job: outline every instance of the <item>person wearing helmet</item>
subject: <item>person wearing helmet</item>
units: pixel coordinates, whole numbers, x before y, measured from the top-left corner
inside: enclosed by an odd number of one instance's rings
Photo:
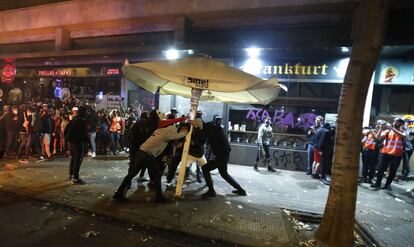
[[[403,130],[403,127],[405,123],[404,119],[400,118],[395,118],[392,126],[384,128],[386,129],[380,133],[379,137],[383,142],[383,146],[380,151],[381,155],[380,163],[378,170],[376,183],[375,183],[370,186],[376,189],[380,188],[383,189],[391,190],[390,186],[396,175],[396,173],[404,153],[404,149],[403,145],[405,141],[406,135]],[[385,184],[382,188],[381,184],[384,173],[388,168],[390,166],[390,170]]]

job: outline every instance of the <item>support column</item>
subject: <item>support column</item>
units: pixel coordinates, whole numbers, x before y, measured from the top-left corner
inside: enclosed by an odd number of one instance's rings
[[[55,40],[55,51],[69,50],[71,47],[70,33],[68,30],[61,27],[60,27],[56,29]]]
[[[175,18],[174,29],[174,39],[176,48],[182,46],[186,43],[186,34],[191,25],[191,21],[185,16],[180,16]]]

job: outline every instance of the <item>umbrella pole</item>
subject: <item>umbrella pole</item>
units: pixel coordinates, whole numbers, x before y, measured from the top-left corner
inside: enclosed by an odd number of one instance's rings
[[[176,197],[181,197],[182,195],[182,189],[184,181],[186,167],[187,167],[189,149],[190,145],[192,132],[193,131],[193,127],[191,124],[190,130],[186,136],[181,160],[180,164],[178,177],[176,189],[175,194]],[[191,92],[192,94],[190,104],[191,104],[190,109],[190,119],[194,121],[196,113],[198,106],[199,100],[202,93],[202,90],[197,88],[192,88]]]

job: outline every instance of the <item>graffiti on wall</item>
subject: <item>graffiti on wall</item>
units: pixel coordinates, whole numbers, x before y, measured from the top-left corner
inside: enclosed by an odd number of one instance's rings
[[[275,166],[284,169],[295,170],[299,171],[304,170],[304,165],[306,165],[306,153],[302,152],[290,151],[278,149],[274,149],[272,154],[272,158],[274,162]]]
[[[253,109],[248,111],[245,118],[248,120],[255,120],[263,123],[266,118],[271,119],[273,125],[276,125],[282,128],[286,126],[290,126],[292,128],[299,128],[306,129],[314,125],[316,116],[314,113],[306,113],[302,114],[295,120],[294,114],[290,112],[286,112],[283,110],[275,110],[272,116],[267,110],[263,109],[257,110]]]

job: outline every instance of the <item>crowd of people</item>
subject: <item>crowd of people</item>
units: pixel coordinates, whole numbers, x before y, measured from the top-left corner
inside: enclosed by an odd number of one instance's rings
[[[407,179],[410,172],[410,167],[409,162],[413,152],[414,138],[414,132],[409,131],[406,122],[403,118],[398,117],[390,124],[382,120],[378,120],[376,124],[373,128],[369,127],[365,127],[363,131],[362,148],[362,159],[363,165],[361,182],[371,184],[371,187],[375,189],[382,189],[391,190],[391,184],[396,178],[397,171],[400,166],[401,161],[403,160],[402,179]],[[385,183],[382,187],[381,185],[385,172],[387,172],[387,178]]]
[[[127,132],[130,126],[136,121],[138,114],[133,108],[126,111],[121,109],[103,110],[96,111],[93,107],[71,98],[63,102],[59,105],[43,102],[28,102],[27,104],[15,105],[4,105],[2,114],[0,116],[0,135],[6,138],[0,138],[0,157],[5,158],[12,158],[17,157],[21,163],[27,163],[30,156],[37,157],[39,161],[51,161],[55,155],[63,155],[70,156],[70,146],[65,137],[65,131],[74,114],[78,107],[83,107],[85,110],[85,117],[87,124],[88,145],[87,146],[89,156],[94,157],[98,154],[121,154],[128,151]]]
[[[403,166],[401,174],[403,179],[407,179],[410,172],[410,159],[413,153],[414,147],[414,132],[409,131],[406,121],[402,118],[395,118],[392,125],[383,120],[377,120],[375,127],[364,127],[362,135],[361,146],[362,174],[359,182],[371,184],[371,187],[375,189],[384,189],[391,190],[391,183],[397,178],[396,174],[401,162]],[[315,120],[315,125],[309,128],[306,133],[309,138],[307,146],[307,174],[316,179],[321,179],[322,183],[329,185],[332,166],[332,162],[334,150],[335,126],[332,126],[328,123],[323,123],[323,116],[317,116]],[[387,173],[387,179],[383,187],[381,184],[385,173]]]
[[[231,150],[228,140],[221,126],[221,116],[216,116],[212,122],[206,123],[202,120],[202,112],[198,111],[193,121],[186,116],[177,117],[178,112],[173,108],[166,116],[157,110],[148,112],[131,108],[125,111],[122,109],[98,110],[73,98],[70,98],[59,105],[54,105],[43,102],[31,102],[21,105],[4,105],[0,120],[0,140],[0,157],[4,158],[17,157],[21,163],[28,163],[31,156],[36,157],[38,162],[51,160],[57,155],[64,155],[70,158],[69,179],[76,184],[86,183],[78,176],[84,155],[94,158],[97,154],[108,155],[129,153],[129,166],[128,173],[113,196],[114,200],[123,201],[127,199],[127,192],[131,187],[131,180],[139,174],[138,181],[146,181],[145,174],[147,169],[150,177],[149,185],[155,188],[157,202],[165,201],[161,188],[161,175],[166,173],[166,186],[174,186],[174,178],[183,152],[184,138],[190,129],[191,124],[193,128],[187,166],[196,161],[198,165],[196,171],[197,181],[201,183],[201,176],[203,176],[209,190],[202,195],[203,198],[215,197],[216,193],[214,189],[210,171],[217,168],[221,176],[234,188],[234,194],[246,195],[246,191],[227,173],[227,165]],[[392,125],[379,120],[374,128],[364,127],[361,152],[363,165],[361,183],[370,183],[371,187],[391,190],[390,185],[395,178],[397,170],[402,159],[403,163],[402,175],[405,179],[410,171],[409,164],[414,148],[414,133],[408,131],[403,118],[396,118]],[[316,116],[315,124],[306,131],[308,139],[307,148],[307,174],[329,186],[334,152],[335,126],[325,123],[322,116]],[[271,159],[269,150],[273,132],[269,118],[259,127],[257,140],[258,150],[254,170],[258,171],[259,160],[263,160],[268,172],[276,172],[270,163]],[[385,185],[381,187],[383,175],[389,169]],[[187,168],[187,178],[189,173]]]

